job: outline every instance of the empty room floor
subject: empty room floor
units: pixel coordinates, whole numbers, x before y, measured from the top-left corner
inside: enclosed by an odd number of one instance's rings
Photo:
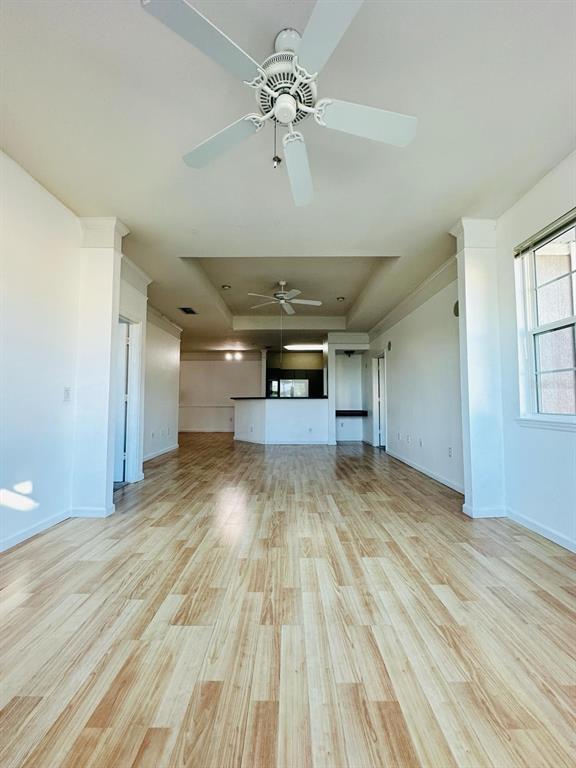
[[[182,434],[180,451],[147,463],[146,481],[120,491],[116,514],[105,520],[71,519],[2,555],[1,765],[6,768],[171,766],[269,768],[393,766],[528,768],[572,766],[575,747],[572,701],[576,683],[574,555],[506,520],[472,521],[460,512],[462,497],[374,449],[363,445],[271,447],[234,443],[230,435]]]

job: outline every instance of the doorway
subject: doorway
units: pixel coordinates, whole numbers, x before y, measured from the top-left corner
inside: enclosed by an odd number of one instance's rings
[[[129,382],[130,326],[128,322],[120,318],[118,325],[116,337],[116,364],[117,368],[115,401],[116,403],[115,424],[114,478],[113,488],[115,492],[126,484],[127,430],[129,393],[128,386]]]
[[[387,418],[386,395],[386,367],[385,356],[378,357],[377,376],[377,394],[378,416],[378,447],[385,449],[387,442]]]

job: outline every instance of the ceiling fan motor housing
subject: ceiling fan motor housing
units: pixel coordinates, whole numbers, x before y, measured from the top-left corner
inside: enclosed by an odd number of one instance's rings
[[[256,88],[256,99],[263,115],[275,109],[271,119],[281,124],[297,123],[311,114],[297,107],[298,102],[310,108],[316,103],[317,95],[316,83],[303,81],[299,82],[293,95],[290,91],[298,79],[294,73],[293,61],[296,54],[288,49],[271,55],[262,63],[262,69],[266,76],[265,84],[273,91],[280,94],[277,98],[262,87]],[[294,116],[290,119],[293,112]]]

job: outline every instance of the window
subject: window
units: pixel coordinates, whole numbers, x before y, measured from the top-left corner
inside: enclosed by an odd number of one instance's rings
[[[308,397],[308,379],[286,380],[280,380],[280,398],[289,398]]]
[[[576,225],[572,222],[553,233],[530,243],[528,247],[522,250],[525,293],[525,319],[528,365],[528,371],[531,381],[532,413],[555,415],[576,415]]]

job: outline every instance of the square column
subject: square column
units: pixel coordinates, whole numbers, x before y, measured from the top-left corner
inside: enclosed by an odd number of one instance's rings
[[[501,517],[507,514],[505,502],[502,401],[496,236],[496,221],[470,219],[464,218],[450,231],[457,239],[457,249],[462,419],[465,501],[463,512],[472,517]]]
[[[122,238],[130,231],[117,218],[82,218],[81,222],[83,231],[83,245],[80,251],[79,333],[76,384],[76,418],[74,471],[72,493],[72,515],[84,517],[106,517],[114,511],[113,496],[114,430],[114,384],[116,371],[116,337],[119,318]]]

